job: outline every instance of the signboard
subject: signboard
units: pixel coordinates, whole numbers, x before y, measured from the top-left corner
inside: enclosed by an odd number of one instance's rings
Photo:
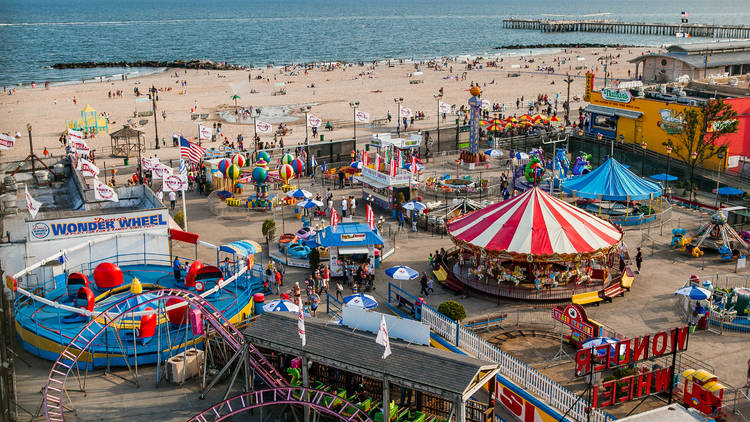
[[[587,72],[586,75],[584,101],[590,101],[590,95],[593,90],[594,82],[594,74],[590,72]]]
[[[55,240],[75,237],[140,231],[157,228],[167,229],[168,225],[165,211],[148,210],[144,211],[116,215],[94,216],[48,220],[28,223],[30,241]]]
[[[592,388],[592,407],[595,408],[607,407],[624,402],[669,390],[672,370],[672,366],[658,369],[653,371],[625,377],[619,379],[603,382],[601,386],[595,384]]]
[[[141,164],[143,169],[146,170],[153,170],[155,162],[156,163],[158,163],[158,159],[154,159],[145,157],[141,157]]]
[[[569,304],[564,308],[552,307],[552,318],[572,328],[574,334],[570,337],[575,337],[576,332],[582,334],[581,338],[573,338],[578,342],[583,341],[587,338],[597,337],[599,333],[599,325],[589,320],[586,311],[582,306],[575,304]]]
[[[624,103],[628,103],[632,100],[632,96],[628,90],[623,90],[604,88],[601,91],[602,98],[606,100]]]
[[[0,134],[0,150],[8,150],[14,147],[15,142],[15,138],[12,136],[7,135],[3,134]]]
[[[212,128],[206,126],[200,125],[199,126],[199,141],[208,140],[210,140],[212,136]]]
[[[500,405],[522,422],[555,422],[563,420],[563,416],[549,406],[530,394],[526,391],[508,380],[499,374],[496,378],[496,397]]]
[[[319,128],[322,124],[322,119],[319,118],[313,115],[308,115],[307,122],[307,126],[312,127]]]
[[[272,125],[268,123],[260,121],[256,121],[256,128],[257,132],[265,134],[270,134],[272,131]]]
[[[370,119],[370,115],[369,113],[357,110],[355,113],[355,120],[360,123],[369,123]]]
[[[440,101],[438,106],[440,114],[441,113],[450,113],[452,108],[450,104],[445,103],[441,101]]]
[[[168,174],[163,177],[162,191],[166,192],[170,192],[183,191],[187,190],[188,184],[188,179],[187,175],[183,174]]]
[[[152,170],[152,174],[154,179],[160,179],[169,174],[172,174],[172,168],[162,163],[155,163],[153,166]]]
[[[355,233],[351,234],[341,234],[341,241],[346,242],[355,242],[364,241],[366,237],[366,233]]]

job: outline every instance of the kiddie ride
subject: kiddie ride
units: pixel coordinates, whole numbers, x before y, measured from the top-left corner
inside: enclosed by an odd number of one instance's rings
[[[698,229],[694,237],[687,237],[685,229],[679,228],[672,230],[672,239],[669,245],[675,248],[679,248],[683,252],[687,252],[694,257],[700,257],[704,255],[703,248],[708,247],[717,250],[722,261],[731,261],[745,257],[750,250],[750,246],[727,222],[726,217],[722,211],[719,211],[711,217],[711,221],[705,224]]]
[[[682,401],[686,406],[691,407],[716,420],[726,420],[727,414],[723,406],[723,395],[726,387],[719,383],[716,376],[704,370],[697,370],[687,369],[682,375],[684,382],[682,394]]]
[[[376,402],[368,395],[363,387],[354,392],[349,392],[345,389],[332,387],[319,381],[313,381],[311,387],[314,389],[328,392],[333,394],[338,398],[328,397],[324,398],[324,404],[344,416],[349,417],[358,409],[366,413],[370,419],[376,422],[383,422],[382,401]],[[390,422],[445,422],[445,420],[433,416],[429,417],[423,412],[400,408],[394,401],[390,401]],[[301,358],[294,358],[290,367],[286,371],[290,378],[290,386],[297,387],[302,386],[301,375]],[[295,398],[299,399],[302,393],[301,391],[291,393]],[[347,405],[343,410],[344,400],[354,404]]]

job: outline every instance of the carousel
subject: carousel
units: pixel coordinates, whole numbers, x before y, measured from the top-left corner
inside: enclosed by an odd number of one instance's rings
[[[452,219],[447,224],[447,229],[458,249],[447,263],[456,279],[466,286],[484,293],[501,297],[530,300],[565,300],[576,294],[599,290],[620,280],[625,265],[620,258],[623,233],[618,227],[548,194],[537,186],[516,197]]]

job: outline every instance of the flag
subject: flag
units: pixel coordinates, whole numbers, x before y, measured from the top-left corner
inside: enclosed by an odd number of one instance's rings
[[[169,192],[186,191],[188,184],[188,179],[187,175],[173,174],[164,174],[163,177],[162,190],[165,192]]]
[[[152,171],[152,175],[154,179],[161,179],[170,174],[173,172],[172,168],[162,163],[156,163],[153,167]]]
[[[314,153],[310,158],[310,163],[311,169],[314,169],[317,165],[317,163],[314,157]]]
[[[41,202],[34,199],[30,194],[26,185],[25,187],[25,196],[27,209],[32,219],[36,216],[41,206]]]
[[[410,118],[412,115],[412,110],[408,108],[403,108],[403,106],[400,110],[400,114],[402,118]]]
[[[367,167],[369,164],[369,156],[365,150],[363,150],[362,155],[362,159],[363,167]]]
[[[188,171],[187,169],[187,165],[184,159],[181,158],[180,160],[180,164],[178,168],[178,174],[181,175],[187,175]]]
[[[339,217],[337,212],[335,209],[331,210],[331,219],[330,224],[332,227],[332,231],[336,232],[339,219]]]
[[[451,105],[440,101],[439,104],[439,112],[442,113],[450,113],[451,109]]]
[[[379,154],[380,153],[376,153],[375,166],[375,170],[378,171],[379,171],[381,162],[381,158]]]
[[[77,154],[81,154],[88,155],[91,151],[88,145],[83,139],[83,132],[74,130],[72,129],[68,129],[68,136],[71,149]]]
[[[2,134],[0,134],[0,150],[8,150],[13,148],[15,143],[15,139],[13,136]]]
[[[141,160],[141,165],[144,171],[145,170],[153,170],[154,164],[159,162],[157,158],[153,157],[155,158],[142,157]]]
[[[298,333],[302,342],[302,343],[303,348],[306,344],[306,333],[305,329],[304,320],[303,308],[302,306],[298,306],[298,319],[297,323],[298,327]]]
[[[360,123],[369,123],[370,119],[370,115],[369,113],[357,110],[355,114],[355,120]]]
[[[272,131],[272,125],[268,123],[260,121],[256,121],[255,127],[257,132],[265,134],[270,134]]]
[[[391,177],[395,177],[396,175],[396,160],[394,159],[392,159],[389,164],[389,176]]]
[[[312,115],[308,115],[307,122],[307,126],[310,127],[314,127],[319,128],[322,124],[322,119]]]
[[[206,149],[196,144],[189,141],[183,137],[180,137],[180,154],[181,158],[188,158],[191,162],[196,163],[200,162],[201,158],[205,155]]]
[[[417,171],[416,155],[412,155],[411,160],[411,167],[412,173],[416,173]]]
[[[396,168],[398,169],[402,167],[403,165],[402,157],[402,153],[400,149],[396,151],[398,152],[397,153],[396,155],[397,159]]]
[[[375,220],[374,213],[371,206],[368,204],[366,208],[366,218],[370,229],[373,230],[375,227]]]
[[[385,347],[384,352],[382,358],[384,359],[388,357],[391,353],[391,351],[388,333],[387,326],[385,320],[384,315],[381,315],[381,321],[379,329],[377,335],[376,339],[376,343]]]
[[[119,202],[119,198],[117,194],[114,189],[104,183],[100,182],[98,178],[94,178],[93,182],[95,197],[98,200],[103,200],[115,202]]]
[[[199,140],[201,141],[206,140],[210,140],[212,135],[212,129],[206,126],[200,125],[199,126]]]
[[[93,177],[97,177],[99,173],[98,167],[93,163],[83,158],[78,158],[76,166],[76,169],[80,171],[83,176]]]

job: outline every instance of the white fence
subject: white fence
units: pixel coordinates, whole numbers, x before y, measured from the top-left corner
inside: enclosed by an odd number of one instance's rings
[[[553,381],[538,371],[516,358],[494,346],[465,327],[453,321],[429,307],[423,306],[421,313],[421,320],[429,325],[433,331],[451,342],[461,349],[479,359],[500,363],[500,373],[562,413],[567,412],[568,417],[573,420],[580,421],[587,420],[587,414],[586,410],[589,404],[571,391]],[[598,410],[592,410],[591,419],[596,422],[605,422],[614,418]]]

